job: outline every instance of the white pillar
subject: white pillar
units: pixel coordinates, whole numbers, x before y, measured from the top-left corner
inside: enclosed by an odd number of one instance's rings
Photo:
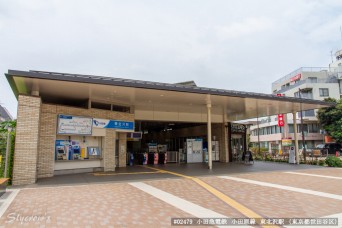
[[[296,112],[291,113],[293,114],[293,121],[294,133],[295,147],[296,163],[299,164],[299,159],[298,144],[297,129],[296,116]]]
[[[207,102],[207,132],[208,150],[208,168],[211,169],[212,169],[212,142],[211,125],[211,104],[209,100]]]

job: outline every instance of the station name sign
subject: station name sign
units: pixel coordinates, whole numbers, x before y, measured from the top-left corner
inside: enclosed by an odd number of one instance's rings
[[[57,134],[72,135],[92,135],[92,129],[95,128],[110,129],[114,129],[118,131],[127,132],[134,132],[135,126],[134,121],[112,120],[95,118],[69,115],[59,114],[58,119]]]
[[[130,131],[134,131],[134,123],[135,122],[131,121],[111,120],[95,118],[93,118],[93,127],[96,128],[101,128],[112,129]]]

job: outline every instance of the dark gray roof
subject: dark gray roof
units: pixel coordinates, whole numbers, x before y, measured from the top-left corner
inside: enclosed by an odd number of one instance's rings
[[[215,95],[247,98],[262,99],[275,100],[297,102],[303,102],[313,104],[329,105],[331,104],[323,101],[302,98],[288,97],[279,97],[275,95],[250,92],[237,91],[231,90],[220,89],[201,87],[196,87],[177,84],[154,82],[148,81],[127,79],[102,76],[88,75],[52,72],[40,71],[28,71],[8,70],[7,77],[10,82],[12,81],[11,76],[17,76],[22,77],[43,79],[63,81],[74,82],[88,83],[97,84],[118,86],[138,88],[151,89],[172,91],[194,93]],[[12,88],[16,94],[15,88]]]
[[[12,117],[6,108],[5,108],[0,105],[0,118],[2,118],[6,120],[10,120],[14,119]]]

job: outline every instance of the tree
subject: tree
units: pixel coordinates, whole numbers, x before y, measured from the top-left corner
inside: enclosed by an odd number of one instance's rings
[[[317,113],[317,117],[319,122],[323,128],[327,133],[331,137],[336,140],[336,142],[342,143],[342,99],[338,100],[332,98],[328,98],[324,100],[326,101],[335,104],[334,106],[319,109]]]
[[[16,125],[16,120],[10,120],[8,121],[0,122],[0,154],[2,158],[0,166],[0,177],[3,177],[4,175],[5,157],[7,144],[8,134],[8,128],[11,127],[12,129],[10,136],[11,150],[9,154],[8,161],[8,170],[7,177],[9,177],[10,178],[9,183],[11,183],[12,173],[14,154],[15,131]]]

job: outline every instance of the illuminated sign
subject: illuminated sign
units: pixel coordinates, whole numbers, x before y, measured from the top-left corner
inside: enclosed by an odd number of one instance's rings
[[[134,122],[132,121],[113,120],[110,120],[104,119],[94,118],[93,121],[93,127],[96,128],[106,128],[119,130],[124,131],[134,131]]]

